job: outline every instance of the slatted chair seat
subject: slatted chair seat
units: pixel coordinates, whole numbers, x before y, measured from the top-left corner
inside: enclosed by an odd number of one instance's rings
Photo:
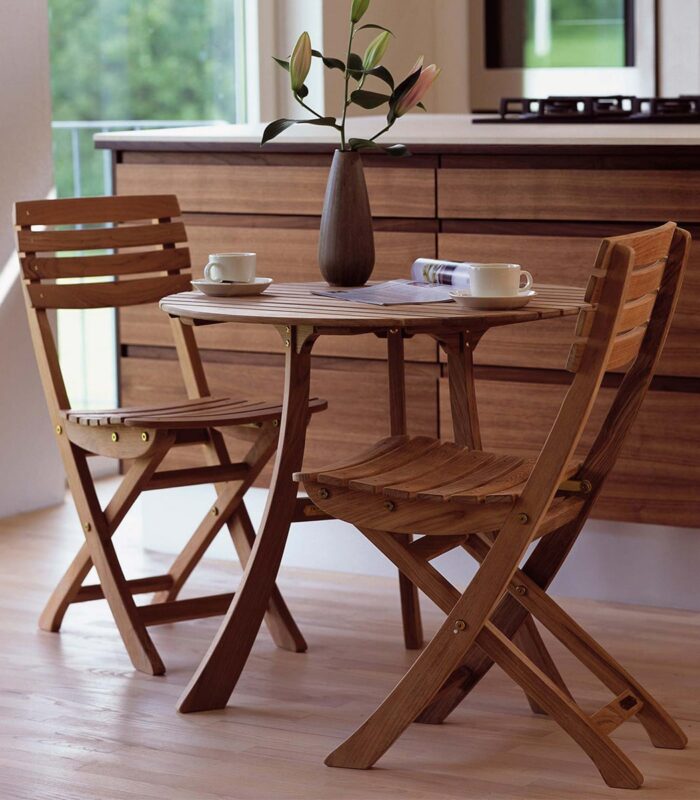
[[[453,443],[422,436],[414,437],[399,436],[386,438],[348,462],[301,473],[297,476],[298,480],[374,494],[397,500],[423,500],[467,504],[498,503],[512,504],[520,495],[534,467],[536,459],[470,449]],[[580,467],[580,461],[572,460],[564,477],[571,478]]]
[[[92,411],[71,410],[63,412],[63,418],[67,421],[85,426],[111,426],[122,425],[130,427],[147,427],[151,429],[190,429],[213,428],[243,425],[280,419],[282,411],[281,404],[245,399],[238,399],[227,397],[213,397],[160,406],[150,406],[138,408],[121,408]],[[317,398],[312,398],[309,403],[309,412],[314,413],[323,410],[327,407],[327,402]]]

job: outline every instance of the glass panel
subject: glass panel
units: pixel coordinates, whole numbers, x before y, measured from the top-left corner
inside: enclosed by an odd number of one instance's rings
[[[94,149],[92,138],[95,132],[243,121],[245,104],[244,0],[49,0],[54,164],[57,197],[93,196],[111,193],[111,153]],[[58,334],[60,355],[73,407],[113,407],[117,398],[115,316],[112,310],[59,311]]]
[[[487,68],[623,67],[635,65],[631,44],[634,15],[633,0],[485,0]]]

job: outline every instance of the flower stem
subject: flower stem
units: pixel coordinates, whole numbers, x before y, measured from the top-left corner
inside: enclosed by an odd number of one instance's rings
[[[371,137],[369,141],[374,141],[389,130],[393,125],[395,123],[390,123],[384,128],[378,132],[378,133]]]
[[[352,51],[352,46],[355,30],[355,23],[351,21],[349,40],[346,61],[345,81],[344,102],[342,121],[340,126],[341,144],[341,150],[346,150],[346,125],[347,111],[349,104],[349,90],[350,72],[349,63]]]
[[[323,119],[323,116],[317,112],[305,103],[303,101],[297,94],[294,94],[294,99],[304,108],[310,112],[319,119]]]

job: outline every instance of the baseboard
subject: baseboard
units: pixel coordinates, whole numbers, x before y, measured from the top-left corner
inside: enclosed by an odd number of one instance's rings
[[[593,520],[587,525],[551,589],[556,595],[614,602],[700,611],[700,588],[696,566],[700,561],[700,534],[699,530]],[[293,524],[283,561],[288,566],[381,576],[397,574],[395,568],[350,525],[335,520]],[[176,554],[209,508],[214,496],[212,488],[199,486],[147,493],[139,500],[143,529],[143,543],[147,549]],[[464,586],[474,574],[475,564],[463,551],[452,551],[433,562],[455,585]],[[262,515],[267,494],[266,490],[254,489],[247,496],[248,508],[256,528]],[[222,559],[236,558],[229,536],[223,531],[213,544],[207,556]]]

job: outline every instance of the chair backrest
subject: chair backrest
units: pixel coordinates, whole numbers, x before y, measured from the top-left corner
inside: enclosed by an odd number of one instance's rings
[[[609,370],[624,370],[625,375],[603,424],[584,462],[578,477],[591,483],[591,496],[597,496],[604,480],[617,458],[650,384],[669,330],[678,299],[690,248],[690,235],[670,222],[655,229],[603,240],[586,296],[592,307],[580,313],[567,367],[575,376],[542,452],[523,494],[546,510],[576,449],[598,394],[605,372]]]
[[[155,302],[168,294],[189,289],[190,256],[184,224],[172,220],[181,214],[177,198],[172,195],[122,196],[18,202],[14,207],[18,247],[28,301],[32,307],[54,309],[116,307]],[[55,280],[68,278],[97,279],[89,282],[56,285]],[[105,281],[105,277],[116,277],[117,281]]]
[[[117,307],[156,302],[166,295],[190,288],[190,257],[184,224],[172,220],[181,214],[175,195],[153,195],[26,201],[15,204],[15,226],[31,335],[47,402],[55,424],[59,423],[60,411],[70,409],[70,403],[61,372],[55,341],[47,313],[48,309],[79,309]],[[55,283],[58,279],[95,279],[85,282]],[[199,359],[193,345],[186,354],[190,361]]]

